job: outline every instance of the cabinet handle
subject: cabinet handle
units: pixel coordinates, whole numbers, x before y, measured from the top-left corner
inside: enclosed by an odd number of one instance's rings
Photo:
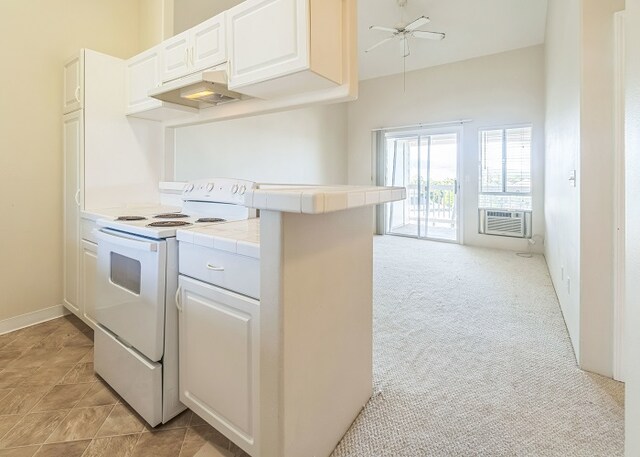
[[[192,47],[190,49],[190,57],[191,65],[192,67],[196,64],[194,63],[195,57],[195,49],[196,48]]]
[[[80,97],[80,86],[76,87],[74,94],[77,101],[79,103],[81,102]]]
[[[179,312],[183,312],[183,308],[181,302],[180,304],[180,300],[181,286],[178,286],[175,296],[175,302],[176,306],[179,311]]]
[[[77,189],[77,190],[74,197],[76,204],[79,208],[81,206],[80,199],[80,189]]]
[[[185,64],[188,68],[189,64],[189,48],[185,48],[185,59],[184,57]]]
[[[207,269],[214,271],[218,271],[221,272],[225,270],[224,267],[220,266],[215,266],[209,263],[206,264]]]

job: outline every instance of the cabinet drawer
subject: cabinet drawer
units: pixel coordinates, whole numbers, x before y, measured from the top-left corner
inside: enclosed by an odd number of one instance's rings
[[[236,254],[183,242],[179,244],[179,273],[250,297],[259,299],[260,293],[260,260]]]
[[[81,228],[81,239],[97,244],[97,240],[95,235],[93,232],[97,227],[96,222],[90,219],[86,219],[82,218],[80,222]]]

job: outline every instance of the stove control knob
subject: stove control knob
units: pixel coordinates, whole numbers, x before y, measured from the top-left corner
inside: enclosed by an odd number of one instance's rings
[[[237,184],[234,184],[231,189],[231,193],[234,194],[238,193],[239,187]]]
[[[244,195],[246,191],[246,187],[247,186],[243,185],[239,188],[239,195]]]
[[[206,189],[209,193],[210,192],[214,189],[214,183],[208,183]]]
[[[188,192],[186,193],[193,191],[195,186],[193,185],[195,184],[187,184],[185,188],[185,192]]]

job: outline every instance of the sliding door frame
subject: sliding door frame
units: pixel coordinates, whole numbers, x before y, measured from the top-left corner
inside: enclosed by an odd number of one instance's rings
[[[398,139],[414,137],[418,137],[418,183],[420,178],[421,168],[421,144],[424,137],[429,137],[429,150],[431,141],[430,137],[434,135],[455,133],[457,135],[456,162],[456,208],[455,212],[456,222],[456,240],[450,240],[425,236],[417,236],[394,233],[392,235],[397,236],[458,244],[464,244],[463,231],[464,199],[462,181],[463,172],[462,168],[463,144],[463,125],[452,125],[454,126],[413,127],[394,129],[380,130],[373,132],[375,144],[376,184],[380,186],[385,186],[387,181],[386,170],[387,159],[386,154],[386,145],[387,139]],[[376,220],[376,233],[381,235],[388,234],[386,225],[388,208],[388,204],[379,205]],[[428,165],[430,168],[430,151],[428,151]],[[426,180],[428,186],[430,184],[429,173]],[[419,217],[418,226],[418,234],[421,230]],[[417,192],[419,200],[421,192]]]

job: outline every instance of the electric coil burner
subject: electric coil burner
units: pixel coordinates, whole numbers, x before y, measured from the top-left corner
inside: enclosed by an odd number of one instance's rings
[[[167,219],[175,219],[186,218],[190,217],[189,215],[181,213],[166,213],[162,214],[159,214],[154,216],[154,218]]]
[[[117,217],[116,221],[138,221],[145,220],[148,218],[141,216],[120,216],[118,217]]]
[[[182,221],[158,221],[160,222],[155,222],[148,224],[147,223],[147,227],[172,227],[187,226],[192,225],[188,222]]]
[[[217,218],[203,217],[205,218],[200,218],[195,221],[197,223],[214,223],[225,222],[226,220],[227,219]]]

